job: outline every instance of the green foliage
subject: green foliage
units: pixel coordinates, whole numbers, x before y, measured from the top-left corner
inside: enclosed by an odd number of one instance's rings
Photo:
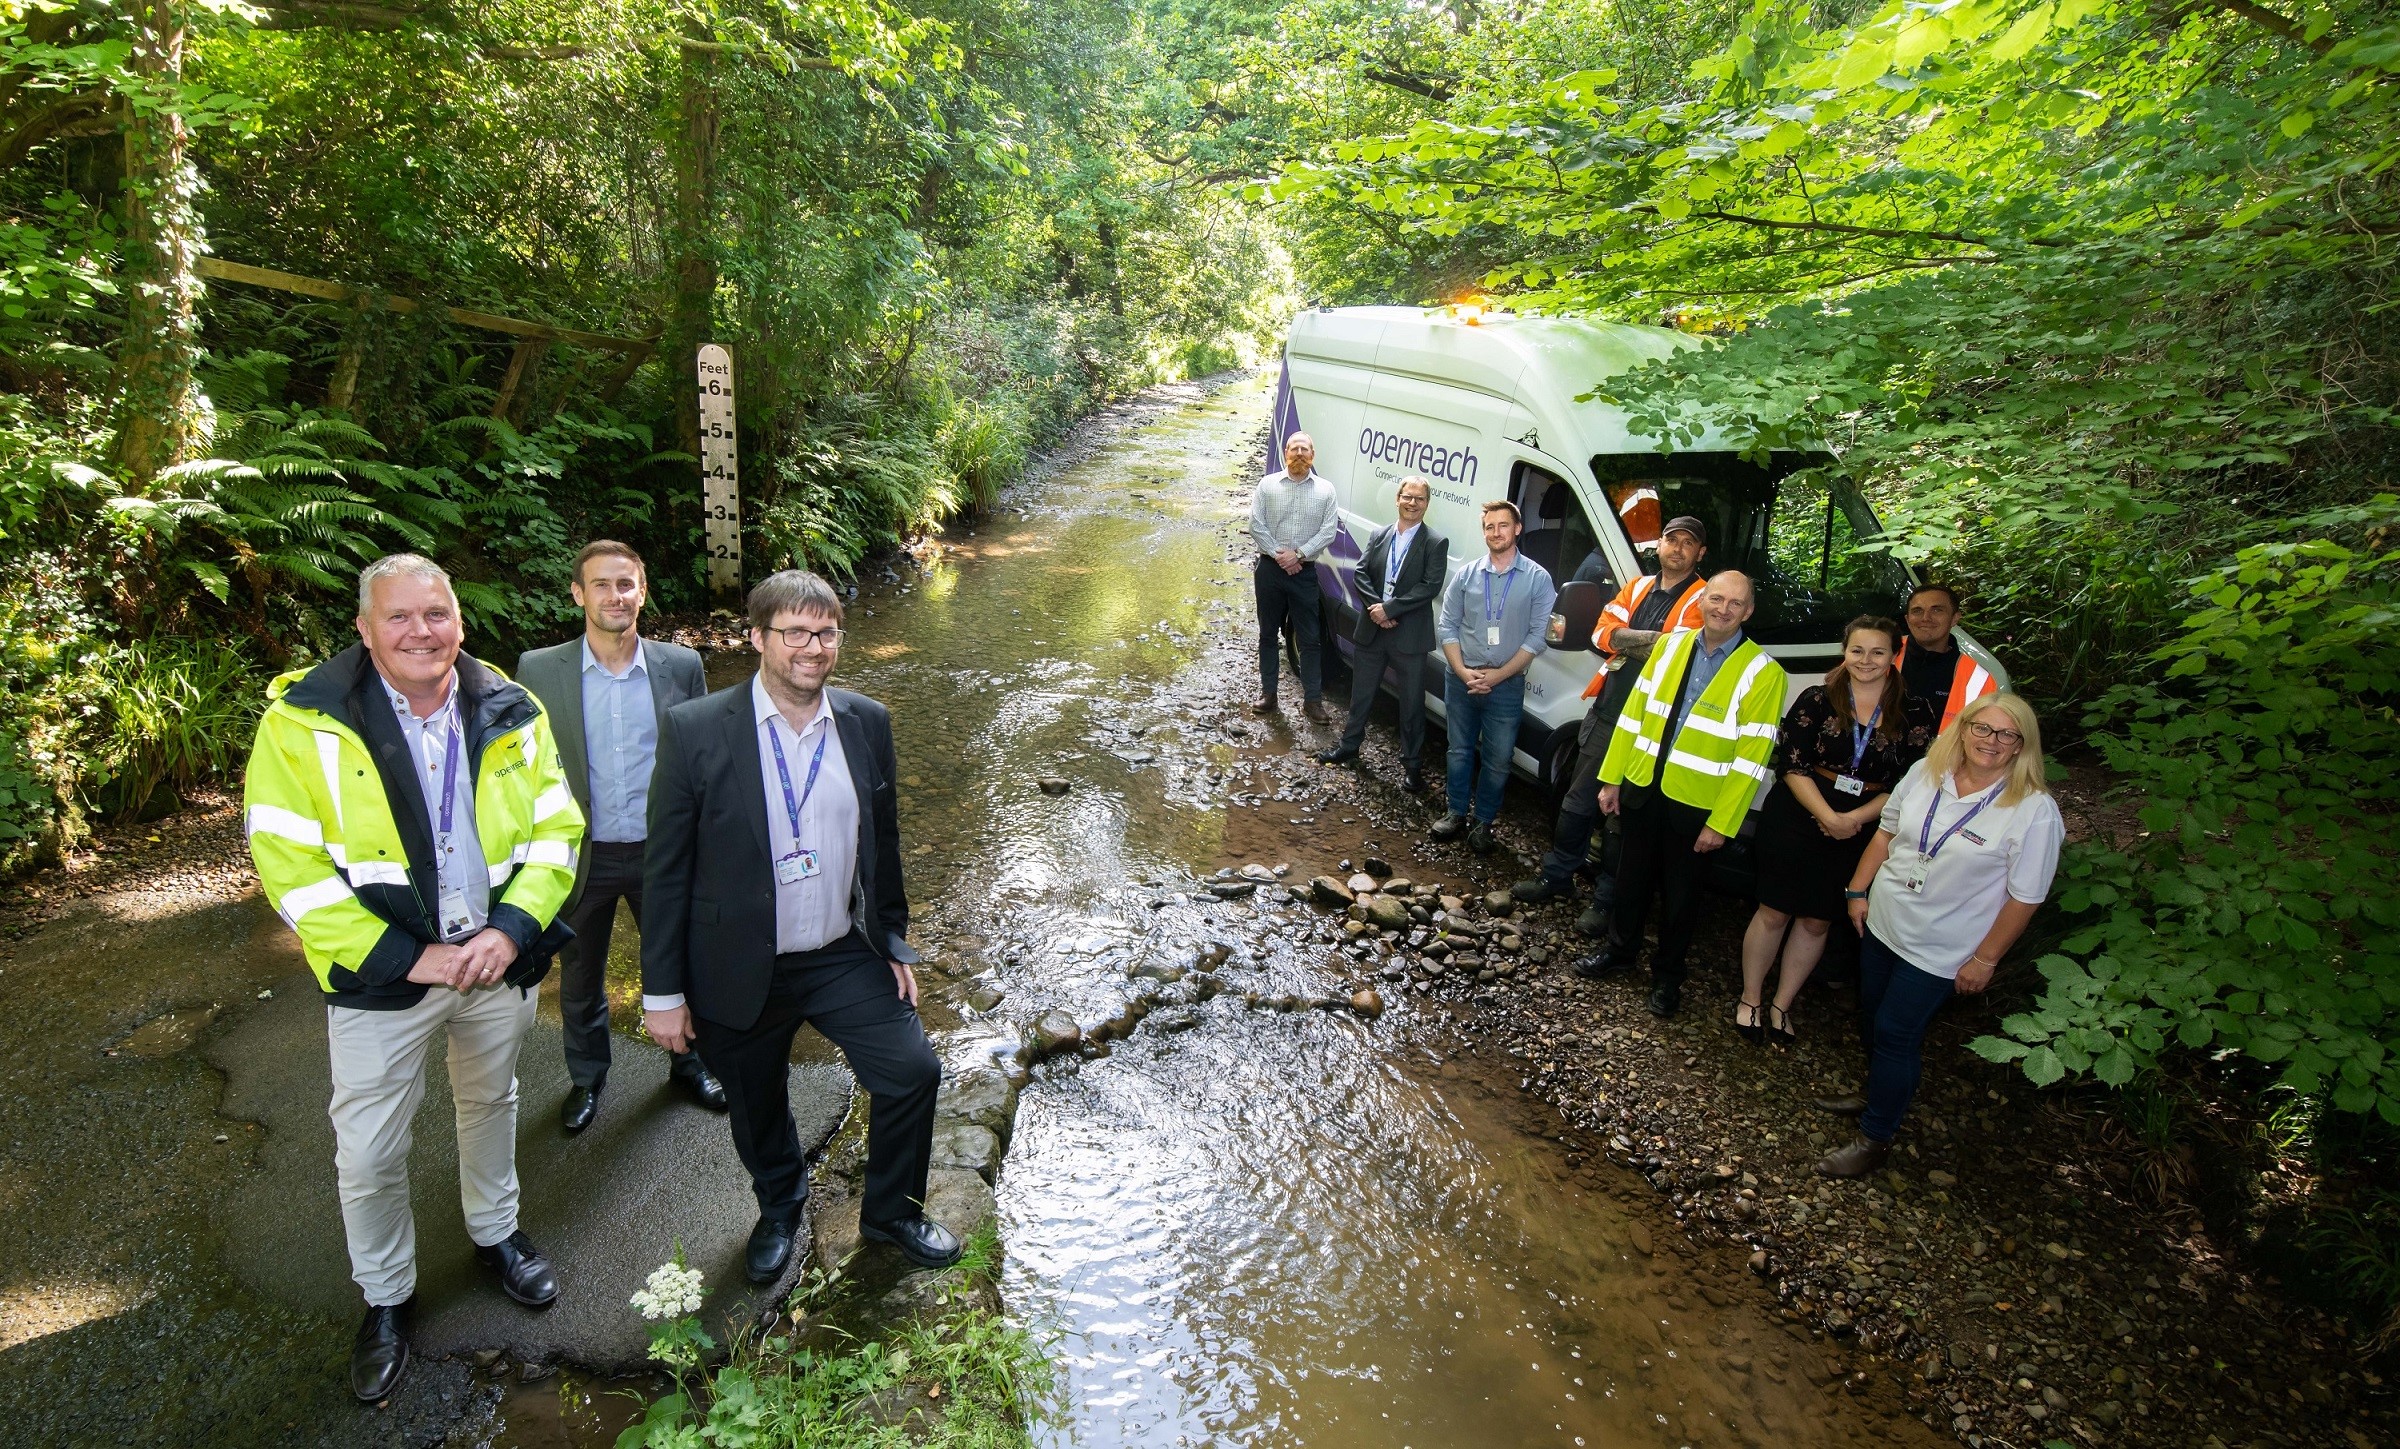
[[[2060,906],[2077,920],[2061,951],[2040,962],[2046,985],[2034,1008],[2002,1023],[2007,1035],[1975,1044],[1992,1061],[2019,1061],[2038,1084],[2082,1073],[2122,1086],[2171,1047],[2236,1053],[2274,1068],[2283,1087],[2400,1125],[2400,878],[2386,836],[2400,788],[2400,729],[2389,703],[2400,682],[2400,654],[2389,642],[2400,600],[2400,499],[2389,495],[2300,521],[2308,537],[2253,545],[2196,584],[2200,607],[2157,655],[2164,677],[2112,688],[2095,711],[2096,741],[2140,808],[2137,840],[2082,842],[2067,853]]]
[[[156,639],[106,653],[89,673],[92,702],[98,706],[85,755],[88,786],[108,808],[131,815],[153,807],[163,786],[176,792],[231,775],[246,751],[264,702],[253,665],[239,650],[223,642],[203,639]]]

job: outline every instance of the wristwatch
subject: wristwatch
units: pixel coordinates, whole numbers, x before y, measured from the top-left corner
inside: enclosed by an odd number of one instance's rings
[[[1868,900],[1869,892],[1865,890],[1845,889],[1843,894],[1846,900],[1857,901]]]

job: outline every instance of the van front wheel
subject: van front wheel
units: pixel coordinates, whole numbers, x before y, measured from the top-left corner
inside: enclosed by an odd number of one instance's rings
[[[1578,730],[1562,729],[1556,734],[1544,777],[1544,787],[1548,816],[1553,822],[1557,819],[1572,785],[1572,776],[1579,753]]]

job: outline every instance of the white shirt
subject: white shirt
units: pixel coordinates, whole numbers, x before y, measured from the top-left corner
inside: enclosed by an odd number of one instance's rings
[[[489,922],[490,875],[475,819],[474,792],[475,762],[470,758],[458,704],[457,675],[452,671],[444,704],[421,720],[404,695],[379,677],[407,741],[428,812],[427,826],[434,844],[437,892],[436,915],[455,893],[462,902],[464,927],[442,931],[445,942],[464,941]],[[443,778],[453,738],[457,744],[455,779]],[[446,794],[451,808],[451,831],[446,836],[441,829]],[[455,923],[437,920],[437,930]]]
[[[802,848],[815,851],[818,869],[812,877],[787,882],[775,876],[776,948],[778,955],[813,950],[843,939],[852,929],[851,905],[855,887],[859,802],[827,695],[804,727],[796,733],[779,712],[761,680],[754,676],[751,694],[764,788],[771,861],[782,861]],[[686,1004],[685,995],[643,996],[644,1011],[668,1011]],[[792,802],[808,797],[799,810],[799,832],[795,838],[782,784],[788,771]],[[825,748],[813,790],[806,783],[820,740]],[[785,770],[777,770],[776,744],[780,743]]]
[[[1388,599],[1391,590],[1396,584],[1397,575],[1404,565],[1408,549],[1422,525],[1412,525],[1395,530],[1388,547],[1384,598]]]
[[[1885,803],[1878,826],[1894,836],[1887,858],[1871,884],[1868,926],[1878,939],[1913,966],[1939,978],[1953,979],[1987,934],[2007,899],[2035,905],[2047,898],[2064,838],[2063,820],[2052,796],[2033,792],[2012,806],[1994,799],[1944,842],[1943,837],[1989,790],[1962,799],[1951,777],[1935,782],[1925,761],[1917,762]],[[1923,887],[1912,892],[1902,882],[1919,879]],[[1920,839],[1935,852],[1929,860],[1920,848]]]

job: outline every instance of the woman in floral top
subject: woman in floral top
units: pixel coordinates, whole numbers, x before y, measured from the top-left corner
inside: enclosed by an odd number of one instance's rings
[[[1744,990],[1734,1019],[1737,1029],[1750,1041],[1793,1042],[1790,1008],[1823,953],[1830,924],[1844,915],[1843,890],[1873,834],[1888,793],[1926,750],[1939,729],[1931,701],[1908,694],[1894,659],[1902,628],[1887,617],[1860,617],[1845,626],[1842,662],[1796,700],[1783,722],[1775,764],[1778,780],[1763,809],[1756,844],[1758,908],[1746,932],[1743,947]],[[1762,994],[1781,947],[1781,975],[1772,1004]]]

